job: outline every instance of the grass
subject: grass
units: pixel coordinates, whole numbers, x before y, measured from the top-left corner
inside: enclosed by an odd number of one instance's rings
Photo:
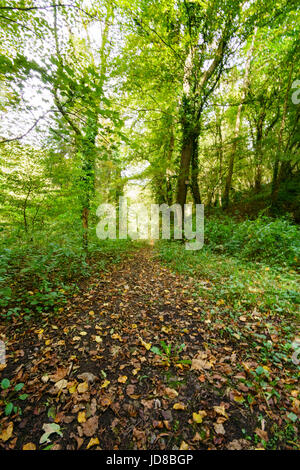
[[[157,252],[160,259],[178,272],[194,277],[198,282],[199,295],[221,302],[229,304],[235,309],[240,310],[256,309],[265,312],[286,315],[295,314],[299,305],[300,295],[298,284],[299,276],[296,269],[299,257],[299,228],[284,219],[273,220],[265,217],[254,221],[237,222],[228,217],[208,219],[205,223],[205,241],[203,249],[196,251],[187,251],[182,243],[178,242],[160,241],[157,245]]]
[[[99,240],[91,230],[88,254],[83,249],[79,230],[67,230],[65,235],[60,234],[52,235],[43,231],[34,233],[31,237],[24,236],[20,237],[13,233],[10,237],[5,237],[5,232],[0,242],[0,318],[7,320],[22,316],[25,320],[49,311],[58,311],[66,302],[70,295],[79,290],[81,281],[87,279],[95,272],[101,273],[107,269],[107,265],[119,262],[126,254],[130,254],[135,248],[136,244],[128,240]]]
[[[199,295],[217,301],[222,301],[229,304],[239,310],[255,308],[259,310],[272,313],[291,314],[296,312],[299,302],[299,290],[297,284],[297,274],[295,270],[289,267],[271,266],[261,262],[251,262],[224,254],[219,254],[206,247],[201,250],[193,252],[185,250],[184,245],[173,242],[158,242],[158,255],[162,261],[166,263],[178,272],[194,277],[198,282]]]

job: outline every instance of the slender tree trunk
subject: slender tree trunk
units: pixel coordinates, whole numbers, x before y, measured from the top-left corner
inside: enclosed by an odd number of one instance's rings
[[[189,174],[190,164],[192,156],[193,146],[193,137],[189,134],[185,139],[181,154],[180,172],[179,173],[177,188],[177,203],[184,207],[185,201],[186,203],[187,190],[189,183]]]
[[[282,146],[283,134],[285,128],[287,113],[288,105],[289,93],[291,86],[291,82],[293,70],[293,64],[292,64],[289,75],[288,83],[284,102],[281,122],[278,140],[277,150],[274,164],[272,184],[271,201],[271,211],[273,211],[276,205],[277,200],[278,196],[279,186],[279,180],[278,176],[280,156]]]
[[[223,186],[222,182],[223,178],[223,140],[222,135],[221,120],[218,120],[217,125],[217,134],[219,142],[218,143],[219,151],[218,149],[219,163],[219,179],[218,184],[219,188],[218,193],[218,202],[220,207],[222,204],[222,190]]]
[[[234,139],[228,165],[228,171],[226,179],[224,192],[223,197],[223,202],[222,204],[225,209],[228,207],[233,175],[235,159],[236,155],[238,140],[240,131],[241,117],[242,110],[247,91],[249,85],[248,80],[250,70],[251,60],[253,54],[255,38],[257,30],[256,28],[253,35],[251,46],[249,50],[246,62],[245,69],[245,74],[242,93],[241,102],[238,107],[234,132]]]
[[[198,150],[198,142],[199,138],[197,134],[196,133],[193,137],[192,155],[191,160],[191,190],[195,204],[201,204],[201,199],[199,185],[198,181],[199,171]]]
[[[169,145],[169,149],[167,158],[166,179],[166,197],[167,203],[168,205],[172,205],[172,186],[170,178],[170,176],[168,173],[169,167],[172,161],[172,158],[174,150],[175,143],[173,127],[171,129],[171,133]]]
[[[27,213],[27,206],[28,200],[31,190],[31,188],[30,188],[27,193],[25,198],[23,208],[23,212],[24,228],[26,233],[28,232],[28,228]]]
[[[256,145],[256,171],[254,187],[256,193],[259,193],[261,189],[262,179],[262,144],[263,130],[263,126],[265,114],[263,111],[260,115],[259,120],[257,124]]]
[[[183,136],[181,154],[180,163],[180,167],[177,184],[177,202],[183,208],[186,201],[187,191],[189,183],[189,175],[193,149],[193,145],[195,132],[192,131],[195,124],[194,119],[194,109],[192,97],[193,91],[195,84],[192,85],[193,79],[193,72],[195,48],[191,48],[186,58],[183,83],[184,95],[182,101],[182,130]]]

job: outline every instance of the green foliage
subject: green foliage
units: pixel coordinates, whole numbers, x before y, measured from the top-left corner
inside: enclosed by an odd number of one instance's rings
[[[234,306],[237,312],[244,309],[255,308],[264,311],[278,312],[285,314],[296,312],[300,299],[296,273],[291,267],[296,264],[295,256],[299,255],[298,236],[298,228],[284,220],[259,219],[255,221],[235,222],[229,218],[223,219],[210,219],[206,221],[205,244],[202,250],[192,252],[186,251],[183,243],[169,242],[158,242],[159,257],[180,272],[186,273],[199,279],[198,286],[200,294],[215,300],[221,300]],[[278,247],[272,245],[276,242]]]
[[[295,267],[300,257],[300,231],[298,227],[290,222],[286,219],[272,219],[265,217],[261,217],[254,220],[246,220],[239,223],[235,222],[233,218],[224,216],[216,218],[208,218],[205,224],[205,234],[206,242],[211,249],[218,252],[227,253],[233,256],[248,260],[267,261],[268,264],[281,264]]]
[[[185,344],[183,343],[179,345],[172,346],[172,343],[167,345],[164,340],[160,341],[161,346],[161,350],[158,346],[153,346],[151,347],[151,351],[162,358],[164,364],[169,366],[171,363],[174,364],[190,364],[191,362],[190,360],[186,359],[180,359],[180,355],[184,349],[185,348]]]
[[[0,291],[1,295],[0,306],[3,310],[0,317],[7,319],[22,316],[26,319],[33,315],[41,315],[50,311],[57,311],[66,303],[68,296],[79,289],[79,282],[89,277],[93,272],[105,270],[108,263],[119,262],[124,253],[129,252],[134,248],[134,244],[127,240],[105,241],[99,241],[94,234],[90,235],[92,240],[88,254],[82,247],[80,235],[80,226],[77,233],[72,232],[62,236],[58,233],[47,239],[46,233],[42,232],[35,233],[33,241],[27,238],[21,240],[15,237],[1,239],[0,271]]]
[[[23,401],[27,399],[28,394],[18,394],[24,388],[24,383],[18,383],[11,389],[11,384],[9,379],[5,378],[0,382],[0,388],[6,393],[2,394],[4,399],[0,399],[0,404],[4,405],[4,412],[5,416],[12,414],[12,412],[19,414],[23,413],[19,405],[14,402],[17,400]]]

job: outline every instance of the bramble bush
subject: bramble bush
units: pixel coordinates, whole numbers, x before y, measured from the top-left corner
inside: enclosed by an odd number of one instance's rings
[[[266,217],[261,217],[255,220],[246,220],[242,222],[237,222],[229,217],[224,217],[220,218],[211,218],[205,221],[205,243],[213,250],[229,254],[243,259],[261,261],[266,261],[270,264],[282,264],[295,267],[299,259],[300,249],[300,231],[298,227],[286,219],[273,219]]]

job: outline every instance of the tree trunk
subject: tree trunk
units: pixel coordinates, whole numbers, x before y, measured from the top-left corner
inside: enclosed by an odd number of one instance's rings
[[[192,155],[191,158],[191,189],[195,205],[196,204],[201,204],[201,199],[199,186],[198,179],[199,172],[198,151],[198,143],[199,137],[196,133],[193,137]]]
[[[283,111],[278,140],[277,150],[274,164],[273,175],[272,185],[271,200],[271,212],[273,212],[275,208],[278,196],[279,186],[279,180],[278,176],[279,168],[280,155],[281,151],[283,136],[283,132],[284,132],[287,114],[288,105],[289,93],[291,87],[291,83],[293,68],[293,64],[292,64],[289,75],[288,83],[285,98],[283,107]]]
[[[255,28],[250,49],[249,50],[246,62],[245,69],[245,74],[242,93],[241,102],[238,108],[234,133],[234,138],[232,147],[232,151],[230,155],[227,175],[225,185],[222,204],[225,209],[228,207],[233,175],[236,154],[239,135],[240,130],[241,116],[243,106],[247,91],[249,85],[248,80],[250,69],[251,60],[254,48],[254,44],[257,28]]]
[[[265,114],[264,111],[259,115],[259,120],[257,124],[256,143],[256,171],[254,187],[256,193],[259,193],[261,189],[262,179],[262,148],[263,126]]]
[[[187,135],[184,140],[183,149],[182,147],[181,155],[180,170],[178,178],[177,191],[177,202],[183,208],[186,201],[187,192],[187,188],[189,183],[189,174],[190,164],[192,156],[193,146],[193,135]]]

